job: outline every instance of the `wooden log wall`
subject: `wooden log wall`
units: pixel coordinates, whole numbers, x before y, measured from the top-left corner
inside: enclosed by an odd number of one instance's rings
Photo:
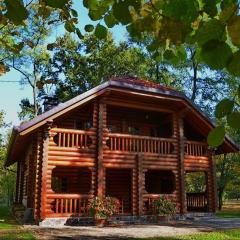
[[[70,166],[74,168],[91,169],[91,187],[89,197],[96,193],[96,163],[97,165],[96,156],[97,142],[96,133],[98,125],[98,109],[97,102],[83,109],[83,111],[79,109],[66,118],[52,122],[50,126],[46,126],[42,143],[43,148],[42,153],[41,179],[41,185],[40,218],[43,219],[47,217],[51,217],[56,216],[56,212],[53,211],[53,204],[58,199],[54,197],[54,193],[52,189],[52,176],[53,170],[57,167],[66,168]],[[92,123],[92,128],[85,130],[78,130],[74,127],[76,116],[81,120],[83,119]],[[81,145],[75,144],[76,142],[80,143],[82,134],[90,138],[90,142]],[[62,139],[60,145],[56,140],[56,136],[61,134]],[[35,193],[35,201],[37,202],[38,193]],[[61,126],[68,127],[68,130],[60,128]],[[79,199],[81,195],[77,195],[74,199]],[[70,198],[69,193],[65,193],[66,200],[68,194]],[[70,213],[63,213],[66,215],[64,216],[71,215]],[[87,112],[90,108],[91,115]]]
[[[35,156],[34,162],[35,168],[35,179],[34,183],[35,187],[34,192],[34,217],[35,221],[39,221],[40,217],[40,213],[41,195],[41,184],[42,168],[43,150],[43,133],[42,129],[39,129],[35,137],[36,139],[34,147],[35,146],[34,152],[35,152],[34,156]]]
[[[176,183],[178,187],[178,197],[180,205],[180,213],[183,214],[187,212],[186,204],[185,183],[185,178],[184,159],[184,131],[183,118],[183,114],[181,113],[175,113],[174,116],[174,136],[176,136],[177,142],[177,153],[178,173],[178,180]]]
[[[160,194],[151,194],[146,191],[145,184],[145,174],[149,169],[170,170],[175,174],[176,185],[175,189],[170,195],[178,199],[181,204],[181,213],[186,213],[186,201],[184,181],[184,171],[195,169],[204,169],[212,173],[209,162],[208,156],[198,156],[206,153],[203,145],[195,143],[185,142],[183,131],[183,123],[179,114],[171,113],[168,112],[168,117],[171,116],[172,128],[172,135],[164,140],[147,137],[141,145],[141,137],[109,133],[107,126],[113,124],[117,124],[118,120],[111,116],[108,117],[108,104],[103,98],[99,102],[95,102],[81,111],[81,109],[65,118],[61,120],[53,121],[51,129],[45,127],[45,137],[39,137],[38,143],[36,148],[38,153],[39,159],[42,159],[42,165],[38,159],[35,165],[39,166],[35,174],[37,186],[35,190],[35,201],[34,205],[37,217],[39,211],[41,218],[56,216],[56,211],[60,214],[60,210],[53,206],[58,200],[60,205],[64,208],[61,202],[67,201],[67,192],[59,201],[60,197],[51,189],[51,182],[53,171],[56,167],[62,167],[87,168],[91,170],[91,188],[90,192],[87,196],[77,195],[72,196],[68,203],[76,201],[80,204],[83,197],[85,199],[94,195],[103,196],[110,191],[106,187],[110,186],[106,181],[106,172],[109,169],[128,169],[132,172],[131,179],[131,211],[133,215],[142,214],[145,210],[145,203],[156,198]],[[85,121],[92,121],[92,127],[87,130],[76,130],[76,117]],[[87,136],[91,139],[90,143],[80,144],[81,135]],[[213,183],[213,178],[210,173],[208,180],[209,182],[209,194],[212,189]],[[118,148],[114,145],[118,140],[120,148]],[[61,133],[61,140],[58,139]],[[142,146],[140,150],[137,147]],[[37,206],[41,205],[41,209]],[[210,208],[214,208],[213,204]],[[63,212],[67,216],[67,212]],[[76,136],[79,136],[78,141]],[[42,150],[40,146],[42,143]],[[193,151],[195,154],[191,155]]]

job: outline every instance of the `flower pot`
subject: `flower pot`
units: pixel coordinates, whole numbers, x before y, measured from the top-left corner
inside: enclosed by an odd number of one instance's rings
[[[107,219],[105,218],[95,218],[95,225],[98,227],[102,227],[106,226],[107,222]]]
[[[170,222],[170,216],[168,215],[157,215],[156,218],[157,223],[163,223],[166,222],[164,223]]]

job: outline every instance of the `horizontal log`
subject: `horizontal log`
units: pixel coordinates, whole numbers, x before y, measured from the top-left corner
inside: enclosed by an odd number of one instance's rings
[[[77,161],[73,163],[74,162],[64,161],[49,161],[48,163],[49,165],[62,166],[67,166],[71,167],[75,166],[84,167],[94,167],[95,165],[95,163],[93,162],[77,162]]]

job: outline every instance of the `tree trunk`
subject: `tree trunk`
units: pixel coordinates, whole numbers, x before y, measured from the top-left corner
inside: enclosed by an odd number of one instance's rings
[[[38,75],[37,71],[36,62],[34,62],[34,77],[33,88],[32,86],[33,90],[33,96],[34,112],[34,113],[35,118],[38,114],[38,112],[39,108],[38,110],[37,95],[37,87]]]
[[[193,80],[192,93],[191,100],[194,102],[196,98],[197,86],[197,63],[196,65],[193,61]]]
[[[218,196],[218,208],[220,212],[222,210],[223,202],[223,189],[219,189]]]

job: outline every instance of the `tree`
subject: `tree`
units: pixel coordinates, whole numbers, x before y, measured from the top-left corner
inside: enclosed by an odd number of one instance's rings
[[[105,81],[110,77],[124,75],[136,75],[140,77],[148,77],[148,73],[150,69],[148,62],[151,60],[138,48],[129,46],[125,41],[118,44],[114,43],[111,33],[109,34],[106,40],[100,40],[93,35],[87,35],[80,41],[73,38],[68,34],[59,38],[53,45],[53,57],[51,61],[51,78],[57,79],[56,93],[60,100],[64,101],[73,97],[87,90],[96,86]]]
[[[28,25],[24,28],[14,26],[13,28],[18,37],[28,44],[17,43],[20,49],[21,47],[21,52],[15,51],[16,52],[8,51],[3,51],[4,61],[4,65],[10,69],[14,69],[20,73],[22,77],[20,83],[24,84],[28,84],[32,89],[33,98],[33,102],[34,103],[30,104],[29,100],[23,100],[20,106],[22,107],[22,111],[20,114],[21,119],[25,118],[23,114],[27,114],[26,118],[27,117],[32,117],[36,116],[41,113],[41,106],[40,104],[41,98],[38,96],[40,88],[42,91],[43,85],[43,81],[45,84],[50,84],[53,82],[49,79],[45,79],[45,71],[47,71],[48,66],[48,62],[50,58],[46,45],[46,40],[49,36],[51,32],[51,27],[48,23],[53,20],[55,16],[49,16],[48,18],[44,19],[35,18],[36,13],[38,10],[37,6],[31,5],[31,11],[29,14]],[[30,112],[26,113],[27,108]],[[9,27],[8,31],[12,27]],[[23,105],[28,103],[28,105]]]
[[[145,1],[139,0],[84,0],[83,5],[87,8],[89,16],[92,21],[97,21],[96,27],[88,23],[85,27],[85,31],[90,32],[94,32],[99,39],[106,39],[107,35],[107,29],[119,24],[124,25],[131,36],[135,37],[144,34],[151,35],[153,39],[148,48],[154,53],[156,53],[161,47],[166,55],[173,55],[174,49],[185,44],[196,45],[199,49],[199,54],[202,61],[212,69],[217,70],[221,70],[225,69],[231,74],[238,77],[240,76],[240,52],[239,48],[240,44],[240,40],[239,31],[240,27],[239,4],[239,0],[215,0],[211,1],[203,0],[176,0],[172,1],[164,0],[149,0]],[[72,7],[72,1],[68,0],[55,1],[51,0],[39,1],[34,2],[39,6],[38,10],[35,14],[36,18],[44,18],[52,12],[56,11],[60,14],[55,17],[56,21],[61,21],[65,22],[65,29],[69,32],[75,32],[80,38],[84,37],[76,26],[78,22],[77,13]],[[3,28],[9,24],[20,25],[25,25],[24,21],[29,17],[29,11],[28,6],[33,1],[13,0],[3,0],[0,5],[2,10],[0,19]],[[234,126],[239,129],[240,115],[239,106],[233,99],[219,103],[229,112],[222,117],[228,116],[227,123],[230,127]],[[213,147],[221,144],[223,140],[225,132],[225,126],[219,126],[210,133],[208,140],[209,144]],[[6,69],[1,64],[1,69]],[[158,57],[157,53],[152,55]],[[175,55],[177,59],[181,56]],[[233,102],[235,108],[231,107]]]
[[[14,200],[15,184],[15,166],[11,166],[10,168],[6,169],[4,168],[4,164],[6,156],[7,150],[7,139],[8,135],[3,133],[7,126],[7,125],[4,121],[4,112],[0,111],[0,161],[0,194],[1,204],[6,204],[10,205],[13,201]]]
[[[240,162],[239,154],[227,154],[229,155],[224,154],[224,155],[218,157],[217,159],[217,163],[216,167],[217,171],[217,176],[218,196],[218,207],[220,211],[222,209],[224,193],[227,187],[230,183],[235,181],[238,179],[239,182],[239,171],[237,170],[239,166]]]

